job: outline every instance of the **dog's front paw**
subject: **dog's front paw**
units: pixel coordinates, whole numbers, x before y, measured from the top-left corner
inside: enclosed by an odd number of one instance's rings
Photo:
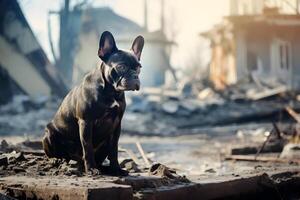
[[[88,176],[96,176],[101,174],[100,170],[99,170],[95,168],[91,168],[87,170],[86,173]]]
[[[120,168],[116,169],[112,169],[110,173],[111,175],[116,176],[128,176],[129,172]]]

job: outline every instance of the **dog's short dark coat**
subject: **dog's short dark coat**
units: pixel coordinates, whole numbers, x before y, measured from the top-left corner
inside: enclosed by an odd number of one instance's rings
[[[72,159],[83,163],[86,173],[97,174],[103,172],[101,169],[103,161],[108,158],[110,162],[110,166],[106,172],[115,175],[127,175],[126,171],[121,169],[118,162],[118,144],[121,128],[121,122],[126,106],[124,91],[129,90],[138,90],[140,86],[139,78],[138,77],[141,66],[139,62],[144,43],[143,37],[139,36],[134,40],[131,51],[122,51],[117,49],[114,38],[111,33],[106,31],[102,35],[99,44],[99,49],[98,54],[103,62],[100,66],[96,68],[85,76],[81,84],[73,88],[64,99],[53,119],[46,127],[43,142],[44,151],[48,157],[64,158],[68,160]]]

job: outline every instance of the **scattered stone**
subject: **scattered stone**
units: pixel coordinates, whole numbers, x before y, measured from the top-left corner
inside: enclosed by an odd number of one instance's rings
[[[216,171],[212,168],[205,170],[205,172],[210,173],[216,173]]]
[[[25,159],[23,152],[18,152],[17,154],[16,152],[15,158],[17,162],[24,161],[26,161],[26,157]]]
[[[0,200],[16,200],[16,199],[8,196],[4,194],[0,193]]]
[[[69,167],[65,173],[65,174],[70,176],[74,175],[78,176],[82,176],[82,172],[80,171],[76,168]]]
[[[0,151],[6,152],[9,147],[9,145],[6,140],[2,140],[0,144]]]
[[[179,106],[178,102],[172,101],[166,101],[168,102],[164,102],[162,105],[162,110],[167,113],[170,114],[174,114],[178,111],[179,107]]]
[[[0,166],[7,166],[8,164],[8,158],[5,156],[0,156]]]
[[[300,159],[300,144],[293,144],[292,143],[285,145],[285,146],[280,156],[281,158],[290,159]]]
[[[137,164],[131,159],[125,159],[120,163],[120,167],[122,168],[126,168],[125,169],[132,173],[139,172],[141,172],[141,170],[139,169]]]
[[[168,167],[164,165],[159,163],[156,163],[152,165],[149,170],[149,175],[151,175],[158,176],[163,178],[167,178],[180,181],[183,182],[190,182],[185,176],[181,176],[177,174],[176,175],[176,170],[169,168]]]
[[[26,163],[28,165],[26,166],[31,166],[37,164],[37,160],[38,159],[34,158],[30,160]]]
[[[78,162],[73,160],[71,160],[67,163],[71,166],[69,167],[74,167],[72,168],[77,167],[78,167]]]
[[[53,176],[57,176],[59,174],[59,170],[55,169],[57,170],[52,170],[54,171],[50,174]]]
[[[26,172],[26,170],[20,167],[15,166],[12,168],[15,173]]]
[[[47,174],[45,172],[41,171],[40,171],[37,173],[41,176],[45,176]]]
[[[27,140],[21,143],[21,144],[25,146],[26,147],[30,148],[34,150],[42,150],[42,141],[38,140],[39,141],[33,141]]]
[[[27,160],[24,156],[23,152],[18,152],[14,151],[8,154],[6,154],[8,158],[10,164],[13,164],[17,162],[25,161]]]

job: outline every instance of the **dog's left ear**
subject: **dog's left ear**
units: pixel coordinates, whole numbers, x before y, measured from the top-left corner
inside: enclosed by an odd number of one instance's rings
[[[109,56],[118,50],[116,45],[115,40],[113,36],[109,31],[104,31],[106,32],[103,32],[100,38],[99,44],[98,55],[105,63],[108,60]]]
[[[141,55],[144,45],[144,38],[142,36],[138,36],[138,38],[137,36],[133,42],[131,49],[137,57],[139,61],[141,56]]]

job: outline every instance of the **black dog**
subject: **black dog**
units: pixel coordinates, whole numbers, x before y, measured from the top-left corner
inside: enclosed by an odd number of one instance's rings
[[[86,75],[80,85],[72,89],[64,99],[53,119],[47,126],[45,130],[45,135],[43,139],[43,147],[45,152],[48,157],[64,158],[68,160],[72,159],[83,163],[85,168],[86,173],[95,174],[100,174],[103,161],[107,158],[110,162],[108,173],[112,175],[127,175],[128,172],[120,168],[118,160],[118,143],[121,127],[121,122],[126,106],[124,91],[131,90],[139,90],[140,86],[139,76],[141,65],[139,61],[144,44],[144,39],[141,35],[135,39],[132,45],[131,51],[122,51],[117,48],[113,35],[106,31],[101,36],[99,46],[98,54],[102,61],[102,65]]]

